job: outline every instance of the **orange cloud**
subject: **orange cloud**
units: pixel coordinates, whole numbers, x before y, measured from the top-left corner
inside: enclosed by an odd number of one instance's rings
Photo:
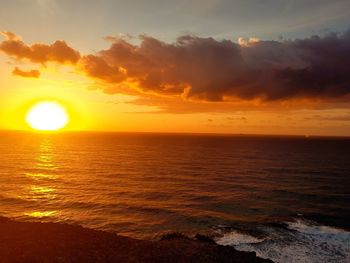
[[[36,70],[32,70],[26,71],[22,70],[17,67],[16,66],[12,72],[13,75],[15,75],[23,77],[35,78],[39,78],[40,74],[40,71]]]
[[[38,43],[31,45],[27,45],[17,36],[13,33],[9,32],[2,32],[2,34],[7,40],[0,42],[0,50],[6,54],[17,59],[27,59],[34,63],[39,63],[44,64],[47,62],[70,63],[73,64],[77,63],[80,58],[79,52],[68,46],[65,41],[59,40],[50,45]]]
[[[243,38],[244,37],[239,37],[238,39],[238,43],[240,46],[244,46],[247,47],[252,46],[260,41],[260,39],[259,38],[251,37],[247,39]]]
[[[2,35],[9,40],[14,41],[20,41],[21,39],[20,37],[13,33],[8,31],[2,31],[4,32],[0,32],[1,36]]]

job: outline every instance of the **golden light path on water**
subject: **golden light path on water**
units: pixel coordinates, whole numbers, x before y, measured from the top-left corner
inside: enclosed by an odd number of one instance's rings
[[[52,142],[48,137],[40,142],[35,158],[36,163],[34,168],[41,172],[37,173],[26,173],[26,176],[34,179],[35,184],[28,186],[28,191],[26,196],[22,197],[28,200],[36,201],[40,200],[42,202],[49,201],[56,198],[56,189],[54,186],[54,182],[49,182],[58,178],[53,172],[57,169],[55,163],[55,159]],[[55,210],[49,210],[51,211],[37,209],[33,211],[25,211],[23,215],[35,218],[41,218],[45,217],[54,216],[58,212]]]

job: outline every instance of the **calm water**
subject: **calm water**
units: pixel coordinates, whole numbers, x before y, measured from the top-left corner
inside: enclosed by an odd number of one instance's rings
[[[350,262],[350,148],[350,139],[314,138],[178,135],[142,134],[74,133],[54,135],[0,132],[0,209],[1,215],[22,220],[34,220],[76,223],[92,228],[101,229],[139,238],[155,238],[164,232],[179,231],[188,234],[203,233],[213,236],[219,244],[233,245],[238,249],[256,251],[258,255],[280,262]]]

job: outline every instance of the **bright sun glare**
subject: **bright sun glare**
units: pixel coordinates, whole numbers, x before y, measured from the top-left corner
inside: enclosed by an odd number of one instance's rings
[[[69,117],[65,108],[60,104],[56,102],[52,101],[43,101],[36,104],[30,108],[26,116],[26,122],[34,129],[42,131],[55,131],[63,128],[67,125],[69,121]]]

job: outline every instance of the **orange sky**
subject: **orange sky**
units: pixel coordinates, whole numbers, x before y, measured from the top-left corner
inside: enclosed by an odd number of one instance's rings
[[[104,47],[97,43],[95,51],[82,43],[77,46],[70,45],[70,39],[50,38],[34,31],[31,35],[31,42],[21,38],[20,32],[10,32],[4,27],[0,42],[0,129],[29,130],[24,118],[29,108],[37,101],[46,100],[58,101],[68,109],[71,121],[66,130],[75,130],[166,132],[244,133],[255,134],[350,135],[349,84],[348,72],[342,60],[349,58],[350,33],[324,34],[317,38],[307,37],[297,40],[263,40],[254,36],[236,39],[201,37],[186,34],[174,40],[166,41],[145,35],[138,38],[122,37],[111,31],[105,39]],[[335,52],[334,45],[339,47]]]

